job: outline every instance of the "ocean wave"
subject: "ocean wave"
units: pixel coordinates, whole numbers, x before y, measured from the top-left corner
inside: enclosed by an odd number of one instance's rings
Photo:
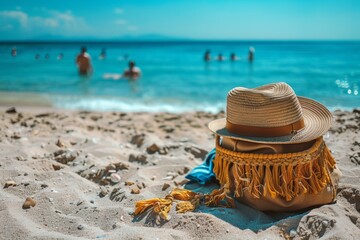
[[[163,98],[151,99],[147,97],[132,99],[128,98],[93,96],[55,95],[34,93],[18,92],[0,92],[0,104],[4,106],[29,106],[52,107],[60,109],[99,111],[111,111],[134,112],[163,112],[178,113],[198,111],[202,111],[212,113],[217,113],[226,109],[226,101],[211,102],[200,99],[196,101],[187,99],[186,100],[176,99],[167,99]],[[356,105],[354,108],[352,103],[350,106],[345,106],[336,101],[336,98],[335,101],[329,101],[324,105],[331,111],[339,110],[346,111],[350,111],[360,106]]]
[[[53,103],[54,107],[75,110],[107,111],[139,112],[163,112],[178,113],[194,111],[202,111],[212,113],[217,113],[225,109],[225,103],[205,103],[195,102],[171,101],[171,103],[165,100],[161,101],[162,100],[143,101],[145,100],[134,100],[114,98],[109,99],[105,98],[94,98],[66,97],[60,97],[58,96],[53,98]]]

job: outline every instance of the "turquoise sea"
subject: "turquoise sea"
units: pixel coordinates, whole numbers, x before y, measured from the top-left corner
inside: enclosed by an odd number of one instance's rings
[[[59,108],[72,109],[138,111],[162,111],[177,112],[197,110],[216,112],[225,108],[227,92],[233,87],[242,86],[251,88],[269,83],[283,81],[289,83],[298,95],[314,98],[331,109],[348,109],[360,107],[360,42],[280,41],[176,41],[172,42],[39,42],[4,42],[0,43],[0,104],[11,96],[16,96],[18,102],[32,103],[36,97],[41,97],[42,101]],[[93,62],[94,74],[87,78],[78,76],[75,62],[75,58],[81,46],[86,46]],[[127,55],[142,69],[142,77],[136,81],[104,79],[105,74],[121,74],[128,64],[123,55]],[[214,59],[221,52],[226,59],[221,62],[214,60],[208,63],[203,62],[203,54],[208,49]],[[255,59],[251,64],[246,60],[249,46],[255,47]],[[228,58],[233,51],[239,57],[239,61],[231,62]],[[100,61],[99,56],[102,48],[106,48],[107,57]],[[12,57],[10,53],[13,47],[17,48],[17,57]],[[57,56],[63,52],[63,59],[58,61]],[[35,59],[36,54],[40,54],[40,59]],[[49,58],[44,58],[47,53]]]

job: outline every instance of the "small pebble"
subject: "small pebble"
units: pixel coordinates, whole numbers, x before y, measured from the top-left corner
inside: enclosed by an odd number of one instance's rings
[[[108,190],[105,188],[101,188],[99,195],[100,197],[104,197],[108,194]]]
[[[60,165],[52,164],[53,169],[56,171],[60,170],[61,168],[61,166]]]
[[[15,107],[12,107],[8,108],[5,112],[5,113],[12,114],[17,113],[17,111]]]
[[[135,183],[134,182],[130,181],[126,181],[125,184],[125,186],[131,186]]]
[[[292,238],[293,238],[297,235],[297,231],[293,229],[291,230],[290,231],[289,237],[290,236]]]
[[[19,161],[26,161],[26,159],[25,158],[21,156],[17,156],[16,159]]]
[[[94,200],[90,200],[90,203],[94,204]]]
[[[36,205],[36,201],[30,197],[27,197],[22,207],[24,209],[29,209],[30,207],[34,207]]]
[[[162,191],[164,191],[170,187],[170,184],[166,183],[165,182],[162,188]]]
[[[139,194],[140,193],[140,189],[136,187],[135,187],[131,189],[131,194]]]
[[[174,176],[165,176],[167,177],[163,177],[162,180],[173,180],[174,178]]]
[[[231,231],[228,229],[226,229],[226,233],[229,233]]]
[[[56,143],[57,146],[61,148],[66,146],[62,140],[60,139],[58,139],[58,141]]]
[[[329,225],[329,221],[325,220],[322,221],[323,226],[328,227]]]
[[[84,226],[80,224],[80,226],[79,224],[77,228],[79,229],[77,230],[80,230],[84,229]]]

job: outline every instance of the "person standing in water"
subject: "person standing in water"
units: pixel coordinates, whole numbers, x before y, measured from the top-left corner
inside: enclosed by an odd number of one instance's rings
[[[64,53],[60,53],[57,57],[58,60],[62,60],[64,55],[62,54]]]
[[[251,62],[254,60],[254,55],[255,51],[254,47],[249,47],[248,59],[250,63]]]
[[[206,50],[206,51],[204,55],[204,61],[209,62],[211,59],[210,50]]]
[[[106,48],[102,48],[101,52],[99,56],[100,61],[101,60],[106,58]]]
[[[234,52],[230,54],[230,60],[233,61],[237,61],[238,59],[238,58]]]
[[[11,55],[14,57],[18,56],[17,55],[17,51],[16,47],[13,47],[11,51]]]
[[[91,62],[91,58],[87,51],[86,47],[82,47],[81,49],[81,53],[77,56],[76,61],[77,67],[78,65],[79,74],[82,75],[87,75],[91,74],[93,70],[92,67]]]
[[[223,57],[222,53],[219,53],[218,57],[217,58],[218,61],[224,61],[224,57]]]
[[[135,78],[136,80],[139,76],[140,78],[141,72],[140,68],[136,67],[136,65],[134,61],[130,61],[128,65],[129,68],[124,71],[123,76],[127,78],[135,80]]]

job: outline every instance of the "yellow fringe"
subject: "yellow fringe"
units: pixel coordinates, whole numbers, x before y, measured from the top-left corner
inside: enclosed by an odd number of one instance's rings
[[[335,168],[335,161],[324,142],[322,138],[318,138],[311,148],[301,152],[280,154],[262,154],[235,152],[221,147],[219,143],[219,137],[217,137],[216,144],[216,153],[214,161],[214,173],[222,186],[227,186],[228,192],[232,192],[235,197],[242,197],[245,190],[253,197],[258,198],[263,195],[268,196],[272,198],[281,197],[288,201],[299,195],[306,193],[311,194],[316,194],[322,191],[327,184],[331,182],[330,173]]]
[[[194,211],[198,205],[200,203],[198,202],[194,204],[193,202],[188,201],[184,201],[182,202],[177,203],[176,208],[177,213],[183,213],[191,211]]]
[[[170,194],[174,199],[184,201],[189,201],[195,198],[198,194],[189,190],[177,188],[175,188]]]
[[[134,211],[135,216],[137,216],[142,214],[148,211],[151,211],[160,216],[162,219],[169,220],[168,214],[171,208],[173,200],[169,199],[153,198],[154,199],[150,199],[136,202],[135,209],[135,213]]]
[[[176,209],[178,213],[183,213],[195,210],[199,206],[201,198],[200,194],[184,189],[176,188],[169,193],[165,198],[155,198],[146,200],[138,201],[136,202],[134,215],[137,216],[141,215],[149,211],[154,213],[159,216],[165,220],[169,220],[169,216],[168,214],[175,199],[176,200],[184,201],[179,203],[178,202]]]
[[[210,194],[204,196],[205,200],[205,205],[210,206],[219,206],[231,208],[235,208],[235,202],[233,198],[232,198],[228,195],[229,191],[226,187],[224,187],[218,190],[212,190],[214,191]]]

